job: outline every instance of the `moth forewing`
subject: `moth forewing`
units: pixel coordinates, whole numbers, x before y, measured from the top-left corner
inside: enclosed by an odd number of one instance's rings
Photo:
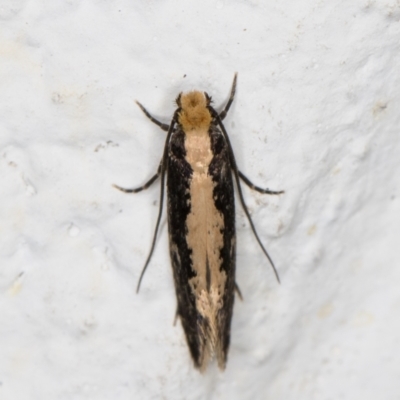
[[[215,354],[220,368],[225,367],[230,335],[230,325],[234,296],[235,250],[234,195],[229,153],[223,136],[218,126],[214,123],[206,96],[200,92],[192,92],[179,96],[178,103],[181,108],[178,118],[177,126],[171,137],[167,165],[168,217],[170,248],[178,305],[178,310],[195,365],[204,371],[210,357]]]
[[[167,179],[167,205],[170,254],[178,306],[177,313],[181,321],[195,366],[203,372],[214,355],[221,369],[225,369],[230,339],[230,331],[235,289],[240,293],[235,281],[236,246],[234,188],[233,179],[236,183],[240,201],[258,242],[276,271],[269,256],[258,237],[243,198],[240,183],[240,178],[250,187],[263,193],[282,194],[255,186],[238,170],[228,135],[222,122],[226,115],[233,101],[236,87],[236,74],[235,74],[230,97],[223,111],[219,115],[211,105],[211,97],[206,93],[195,91],[179,95],[176,101],[178,106],[169,126],[158,121],[138,102],[141,109],[149,119],[164,130],[168,130],[163,156],[157,173],[144,185],[136,189],[124,189],[115,185],[120,190],[130,193],[135,193],[146,189],[161,175],[160,206],[156,226],[150,251],[138,283],[138,288],[153,253],[163,208],[165,175]]]

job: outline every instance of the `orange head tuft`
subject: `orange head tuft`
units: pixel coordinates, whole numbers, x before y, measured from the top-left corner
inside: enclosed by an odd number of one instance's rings
[[[180,95],[178,98],[178,103],[181,107],[181,111],[179,115],[179,123],[181,124],[184,131],[188,131],[198,129],[208,129],[212,119],[211,115],[207,107],[209,103],[209,99],[204,93],[197,91],[193,91],[188,93]]]

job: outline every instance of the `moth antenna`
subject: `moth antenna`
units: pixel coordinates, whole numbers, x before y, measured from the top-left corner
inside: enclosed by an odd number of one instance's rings
[[[226,116],[230,108],[235,96],[236,91],[237,79],[238,74],[239,73],[235,72],[231,90],[229,99],[224,109],[219,115],[220,120],[222,121]]]
[[[263,252],[268,259],[272,267],[278,283],[281,283],[277,270],[272,260],[267,251],[263,245],[259,237],[247,207],[245,203],[240,183],[238,170],[234,156],[233,151],[228,135],[224,126],[217,112],[209,105],[209,109],[212,115],[216,120],[222,131],[226,141],[228,145],[232,167],[236,183],[238,190],[239,198],[243,209],[249,222],[252,231],[257,241]]]

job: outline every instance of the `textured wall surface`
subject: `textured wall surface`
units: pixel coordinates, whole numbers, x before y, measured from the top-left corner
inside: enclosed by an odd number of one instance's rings
[[[312,1],[192,1],[72,0],[64,1],[2,0],[0,10],[0,400],[161,399],[396,400],[400,392],[400,275],[399,260],[400,234],[400,4],[398,0]],[[130,188],[142,184],[157,170],[166,135],[144,117],[134,102],[136,98],[165,123],[171,118],[177,93],[196,88],[212,94],[217,109],[227,100],[234,71],[239,71],[237,96],[226,123],[240,168],[258,185],[287,191],[281,196],[267,196],[243,189],[259,233],[278,268],[282,282],[280,286],[256,242],[239,206],[237,212],[238,243],[237,280],[245,301],[236,301],[232,326],[232,338],[227,369],[222,374],[213,364],[203,376],[193,368],[180,323],[173,327],[176,303],[167,246],[167,228],[164,220],[155,253],[137,296],[136,284],[149,249],[159,206],[159,184],[138,195],[128,195],[111,188],[113,183]]]

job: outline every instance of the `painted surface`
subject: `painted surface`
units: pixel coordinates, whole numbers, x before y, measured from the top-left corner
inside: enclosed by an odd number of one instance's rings
[[[0,6],[0,205],[0,315],[0,399],[35,399],[266,399],[285,400],[334,399],[393,400],[399,397],[400,277],[398,246],[400,239],[400,131],[400,7],[396,0],[264,2],[254,0],[186,2],[79,1],[45,2],[5,0]],[[157,212],[159,188],[135,195],[124,194],[111,187],[114,183],[128,188],[141,185],[157,171],[166,135],[146,119],[133,100],[139,99],[155,116],[168,123],[175,107],[173,101],[179,92],[197,89],[210,93],[217,108],[226,101],[234,72],[239,71],[237,97],[225,122],[240,169],[257,185],[286,192],[279,196],[266,196],[243,189],[259,233],[277,266],[283,284],[278,285],[238,206],[237,280],[245,300],[235,302],[229,358],[225,373],[219,373],[216,365],[203,376],[193,368],[181,326],[173,326],[176,306],[165,224],[138,296],[134,291],[151,242]]]

